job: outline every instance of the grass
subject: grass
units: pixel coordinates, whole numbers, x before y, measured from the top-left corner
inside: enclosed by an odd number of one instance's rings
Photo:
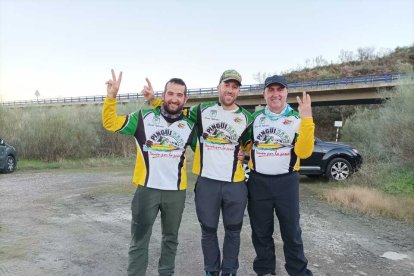
[[[414,194],[405,191],[412,189],[414,183],[411,177],[413,173],[407,169],[403,175],[396,172],[393,175],[389,174],[381,180],[377,179],[376,181],[382,181],[388,183],[385,187],[392,187],[392,194],[379,186],[379,184],[373,185],[369,183],[372,179],[367,179],[366,172],[357,173],[346,181],[338,182],[328,181],[322,178],[317,179],[313,179],[302,177],[300,181],[303,188],[322,199],[327,201],[329,204],[343,208],[349,208],[361,213],[373,216],[381,216],[396,219],[407,222],[414,223]],[[396,181],[400,178],[400,182]]]
[[[383,188],[384,191],[391,194],[401,194],[414,196],[414,168],[410,167],[402,167],[397,169],[385,176],[385,184]]]
[[[16,148],[21,159],[52,161],[58,161],[62,159],[77,159],[94,158],[101,155],[110,156],[128,156],[136,151],[133,137],[115,134],[103,129],[101,119],[101,105],[87,105],[85,106],[44,107],[21,108],[13,109],[0,107],[0,120],[1,138]],[[143,101],[117,105],[119,114],[127,114],[135,111],[143,105]]]
[[[375,215],[379,215],[393,218],[409,222],[414,223],[414,197],[410,196],[406,196],[398,195],[400,196],[390,195],[378,190],[371,188],[352,185],[353,186],[339,188],[337,187],[333,189],[325,191],[324,195],[327,201],[332,204],[352,208],[366,214]]]
[[[369,163],[364,163],[361,169],[345,182],[348,186],[355,185],[364,187],[375,188],[388,194],[395,195],[410,196],[414,196],[414,165],[399,165],[382,162],[371,162]]]
[[[342,182],[338,183],[323,181],[318,181],[318,179],[312,179],[312,181],[306,181],[305,178],[301,180],[302,188],[321,199],[326,201],[330,204],[345,209],[352,209],[360,213],[372,216],[379,216],[391,218],[411,223],[414,223],[414,197],[410,195],[404,195],[400,194],[396,195],[392,195],[376,188],[360,186]]]

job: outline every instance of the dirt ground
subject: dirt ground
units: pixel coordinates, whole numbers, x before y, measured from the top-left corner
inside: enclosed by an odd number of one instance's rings
[[[104,168],[100,169],[68,170],[56,170],[25,172],[18,171],[12,174],[0,174],[0,275],[126,275],[127,256],[130,234],[130,204],[133,194],[133,188],[130,182],[132,172],[128,167],[122,170]],[[303,178],[304,182],[301,186],[301,222],[306,255],[309,261],[309,266],[315,275],[414,275],[414,225],[383,218],[373,218],[338,209],[328,205],[310,193],[308,187],[317,183]],[[203,265],[200,244],[200,228],[196,217],[193,198],[193,192],[190,188],[187,193],[186,206],[180,231],[180,241],[176,263],[176,276],[203,275]],[[239,275],[253,275],[252,262],[255,255],[250,238],[250,228],[248,216],[246,214],[242,234]],[[157,275],[157,264],[160,248],[160,224],[157,218],[150,245],[150,261],[146,275]],[[285,275],[282,243],[278,231],[275,234],[278,260],[277,275]],[[389,251],[407,255],[401,260],[391,260],[380,256]],[[223,234],[221,224],[220,238]]]

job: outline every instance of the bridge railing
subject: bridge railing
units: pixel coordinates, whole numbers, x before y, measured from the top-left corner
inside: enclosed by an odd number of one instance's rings
[[[288,89],[303,88],[327,87],[332,86],[347,86],[355,84],[372,84],[380,82],[394,82],[407,79],[414,80],[414,74],[381,74],[379,75],[372,75],[334,79],[293,82],[288,83]],[[43,104],[62,104],[99,102],[103,102],[106,96],[100,95],[93,96],[68,97],[60,98],[54,98],[35,100],[26,100],[2,102],[1,105],[6,106],[19,106]],[[197,96],[217,95],[217,87],[210,88],[188,89],[188,96]],[[116,97],[118,101],[126,101],[142,99],[143,95],[140,93],[130,93],[126,94],[120,94]],[[263,84],[256,84],[252,85],[244,85],[240,87],[240,93],[255,92],[263,89]],[[163,91],[155,91],[155,97],[161,97]]]
[[[355,84],[370,84],[378,82],[390,82],[397,81],[403,79],[407,79],[411,78],[412,79],[414,75],[410,74],[383,74],[379,75],[374,75],[354,77],[343,78],[337,79],[317,80],[313,81],[297,82],[288,83],[289,88],[313,87],[324,86],[350,85]]]

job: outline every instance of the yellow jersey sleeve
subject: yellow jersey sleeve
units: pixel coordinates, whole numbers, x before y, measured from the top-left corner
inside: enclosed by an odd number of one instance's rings
[[[155,108],[160,107],[162,104],[162,99],[158,98],[153,99],[151,102],[150,101],[152,107]]]
[[[122,128],[126,120],[126,116],[119,116],[117,115],[116,106],[116,99],[110,98],[107,97],[104,102],[102,110],[102,119],[103,127],[108,130],[113,132],[117,131]]]
[[[314,146],[314,133],[315,125],[312,117],[308,118],[303,118],[301,119],[301,123],[299,131],[299,135],[297,140],[295,144],[294,151],[297,156],[302,159],[306,159],[307,158],[312,154]]]

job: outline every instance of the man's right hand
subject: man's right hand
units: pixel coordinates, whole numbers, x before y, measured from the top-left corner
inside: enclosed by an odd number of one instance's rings
[[[112,81],[111,79],[106,82],[107,88],[107,97],[110,98],[116,98],[118,92],[120,87],[120,85],[122,78],[122,70],[119,74],[118,79],[117,81],[115,74],[114,69],[111,69],[112,77]]]
[[[148,85],[145,85],[141,93],[142,93],[146,100],[150,101],[154,99],[154,91],[151,83],[147,77],[146,80],[146,81]]]

